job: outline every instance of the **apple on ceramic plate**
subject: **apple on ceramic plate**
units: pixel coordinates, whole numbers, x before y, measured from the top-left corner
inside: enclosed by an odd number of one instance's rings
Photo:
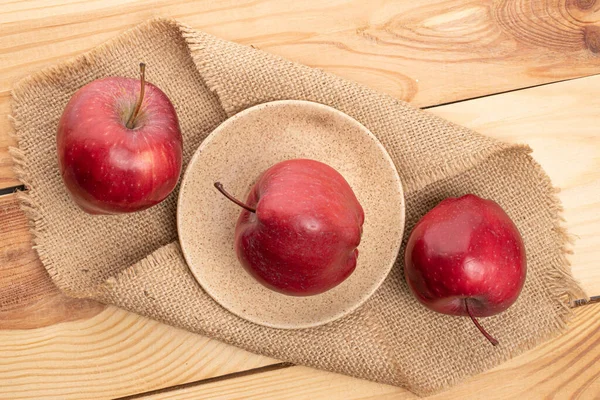
[[[347,315],[364,303],[383,282],[397,259],[404,229],[405,206],[401,182],[393,162],[382,145],[368,129],[344,113],[325,105],[304,101],[286,100],[262,104],[245,110],[227,120],[211,133],[194,154],[183,177],[178,202],[177,223],[180,242],[185,259],[193,275],[201,286],[215,301],[234,314],[257,324],[284,329],[297,329],[322,325]],[[329,290],[310,296],[290,296],[267,288],[253,277],[242,267],[234,249],[236,222],[240,214],[240,207],[224,198],[214,186],[214,182],[221,182],[229,192],[244,201],[263,172],[279,162],[296,159],[314,160],[328,165],[341,174],[353,191],[364,212],[363,234],[358,248],[359,254],[354,271],[341,283]]]

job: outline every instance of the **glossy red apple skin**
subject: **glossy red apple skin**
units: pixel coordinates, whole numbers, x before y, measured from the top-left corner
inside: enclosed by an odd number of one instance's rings
[[[500,206],[495,202],[470,194],[462,197],[445,199],[421,219],[410,234],[405,253],[405,276],[412,293],[423,305],[436,312],[452,315],[468,316],[464,299],[468,299],[470,309],[475,317],[485,317],[497,314],[509,308],[518,298],[526,278],[526,259],[525,248],[520,234],[516,226]]]
[[[182,138],[175,109],[166,95],[158,87],[146,82],[143,102],[133,129],[126,128],[126,123],[139,97],[141,85],[139,80],[119,77],[110,77],[91,82],[77,91],[67,104],[59,123],[57,135],[57,146],[59,167],[64,182],[73,199],[84,211],[94,214],[110,214],[127,213],[146,209],[164,200],[176,186],[182,167]]]
[[[278,163],[264,172],[250,192],[246,204],[257,209],[255,214],[243,209],[236,226],[235,249],[240,262],[251,275],[268,288],[287,295],[306,296],[322,293],[340,284],[355,270],[364,219],[364,212],[349,184],[336,170],[323,163],[305,159],[296,159]]]

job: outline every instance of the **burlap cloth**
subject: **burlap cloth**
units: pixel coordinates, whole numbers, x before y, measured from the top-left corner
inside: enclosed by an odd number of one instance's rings
[[[23,208],[31,220],[37,252],[56,285],[69,296],[92,298],[274,358],[408,388],[419,395],[427,395],[494,366],[560,332],[569,316],[568,299],[584,295],[572,278],[564,255],[567,236],[560,226],[559,205],[547,175],[529,155],[529,148],[499,142],[421,111],[401,101],[315,69],[302,66],[247,46],[227,42],[169,20],[152,20],[83,55],[20,81],[13,90],[13,119],[20,148],[11,150],[19,177],[30,189],[20,194]],[[178,246],[175,220],[177,189],[166,201],[144,212],[121,216],[89,216],[78,209],[67,195],[57,168],[55,137],[58,120],[68,100],[77,89],[95,79],[111,75],[137,77],[139,61],[147,62],[147,78],[167,93],[177,110],[184,138],[184,159],[186,163],[204,138],[227,117],[256,104],[279,99],[301,99],[327,104],[347,113],[368,127],[386,147],[397,167],[406,189],[408,233],[419,218],[445,197],[473,193],[496,200],[507,211],[523,235],[528,257],[528,277],[518,302],[503,314],[485,319],[483,325],[501,341],[495,349],[479,333],[469,319],[436,314],[419,305],[408,290],[403,277],[401,256],[384,284],[365,305],[347,317],[321,327],[294,331],[271,329],[244,321],[219,306],[200,288],[188,270]]]

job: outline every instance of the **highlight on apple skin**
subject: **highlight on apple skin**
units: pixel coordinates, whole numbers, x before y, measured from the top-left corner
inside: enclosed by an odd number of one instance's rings
[[[264,172],[252,188],[246,202],[241,202],[229,194],[219,182],[214,183],[218,190],[242,208],[236,227],[234,249],[242,266],[258,281],[274,291],[293,296],[308,296],[323,293],[340,284],[352,274],[357,265],[358,247],[361,240],[364,212],[349,184],[335,169],[321,162],[305,159],[295,159],[277,163]]]
[[[525,281],[527,269],[525,247],[517,227],[501,207],[492,200],[483,199],[473,194],[468,194],[459,198],[447,198],[421,218],[410,234],[405,251],[405,278],[412,293],[419,302],[429,309],[444,314],[469,317],[485,337],[495,346],[498,342],[479,323],[475,317],[486,317],[498,314],[506,310],[517,300]]]
[[[168,96],[157,87],[145,81],[145,64],[140,64],[140,80],[121,77],[109,77],[96,80],[82,87],[75,93],[66,106],[58,125],[57,138],[58,162],[62,178],[74,202],[84,211],[93,214],[114,214],[134,212],[146,209],[163,201],[176,186],[182,169],[182,137],[176,112]]]

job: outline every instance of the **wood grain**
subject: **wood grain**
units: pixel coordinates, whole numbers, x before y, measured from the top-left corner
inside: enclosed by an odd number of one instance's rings
[[[177,18],[193,27],[232,40],[259,48],[345,77],[421,106],[430,106],[600,72],[600,14],[594,0],[435,0],[407,1],[321,0],[294,1],[265,0],[223,1],[156,0],[151,3],[141,0],[47,1],[43,2],[2,0],[0,10],[0,188],[18,184],[8,167],[7,145],[13,142],[6,137],[11,128],[7,120],[1,116],[9,112],[9,90],[17,80],[37,70],[81,53],[150,18],[158,16]]]
[[[51,281],[32,247],[31,238],[26,217],[19,208],[15,195],[0,196],[0,329],[23,329],[50,325],[62,322],[92,317],[100,312],[104,306],[93,301],[72,299],[61,294]]]
[[[503,364],[499,367],[479,375],[445,392],[426,398],[431,400],[466,399],[504,400],[512,399],[596,399],[600,389],[600,369],[597,364],[600,359],[600,319],[596,317],[600,311],[600,303],[577,309],[573,327],[565,334]],[[324,372],[304,367],[291,367],[283,369],[205,384],[143,397],[144,400],[157,399],[171,400],[198,399],[208,400],[213,399],[225,400],[242,398],[248,400],[288,399],[327,400],[342,399],[346,400],[419,399],[415,395],[403,389],[352,378],[337,374]]]
[[[14,390],[22,397],[37,398],[43,395],[60,395],[86,398],[126,395],[188,382],[277,362],[221,344],[203,364],[188,363],[187,368],[196,368],[188,374],[181,372],[187,355],[201,351],[208,339],[179,330],[109,307],[92,317],[80,313],[81,320],[30,330],[15,330],[48,324],[40,316],[53,311],[40,305],[56,294],[43,269],[31,251],[25,218],[17,209],[14,196],[0,197],[0,290],[14,290],[13,301],[0,307],[0,324],[5,324],[0,336],[0,397]],[[571,258],[574,272],[591,294],[600,294],[600,281],[595,264],[600,257],[600,167],[600,135],[595,129],[600,123],[599,105],[600,76],[580,79],[430,109],[436,114],[504,140],[529,143],[534,149],[534,157],[545,167],[556,184],[563,187],[561,197],[565,205],[565,214],[570,231],[578,236]],[[591,363],[599,358],[598,317],[599,307],[595,305],[578,309],[576,318],[565,338],[541,346],[533,351],[452,390],[446,399],[455,398],[516,397],[527,387],[537,391],[532,398],[541,398],[555,392],[557,398],[566,398],[581,389],[583,399],[598,391],[599,363]],[[272,391],[260,383],[265,376],[274,388],[272,393],[295,398],[293,394],[329,398],[361,398],[410,397],[407,393],[398,389],[298,367],[288,370],[274,371],[234,382],[231,396],[245,397],[239,388],[248,387],[248,395],[265,396]],[[215,382],[206,385],[208,398],[223,390],[224,383]],[[39,280],[34,289],[24,286],[18,276],[37,276]],[[140,325],[148,340],[138,336],[128,339]],[[52,369],[36,367],[37,360],[44,360]],[[81,389],[82,380],[91,381],[91,386]],[[232,359],[239,359],[240,368],[230,365]],[[65,344],[74,340],[75,346],[65,351]],[[71,385],[84,392],[68,392]],[[70,313],[58,313],[59,321]],[[12,319],[5,318],[7,305]],[[158,336],[160,344],[150,345]],[[4,270],[9,258],[12,266]],[[151,357],[152,363],[143,362]]]
[[[38,399],[45,398],[70,399],[107,399],[174,385],[184,382],[199,380],[260,367],[274,363],[272,359],[252,354],[228,345],[156,322],[113,307],[107,307],[103,312],[89,319],[50,326],[33,330],[0,330],[0,399]]]
[[[12,135],[13,131],[7,117],[10,113],[9,94],[5,93],[4,95],[0,94],[0,174],[0,189],[16,186],[21,184],[15,176],[12,169],[12,160],[8,150],[9,146],[14,146],[16,142]]]

